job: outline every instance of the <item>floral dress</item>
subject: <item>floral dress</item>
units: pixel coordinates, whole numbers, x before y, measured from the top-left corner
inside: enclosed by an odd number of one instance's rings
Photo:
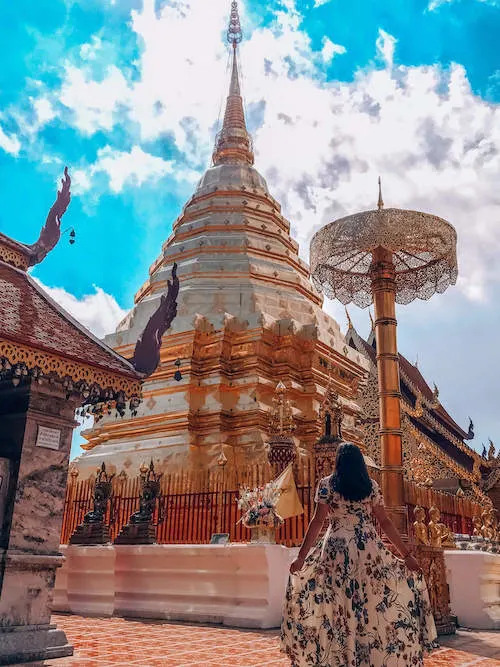
[[[281,636],[281,648],[289,657],[294,667],[397,667],[422,666],[424,655],[435,647],[436,631],[425,581],[420,574],[411,572],[383,544],[377,534],[371,515],[372,506],[383,505],[383,500],[378,486],[374,481],[371,495],[360,502],[348,502],[331,489],[331,476],[321,480],[316,493],[316,502],[329,504],[329,526],[324,536],[309,554],[302,569],[290,577],[286,593]]]

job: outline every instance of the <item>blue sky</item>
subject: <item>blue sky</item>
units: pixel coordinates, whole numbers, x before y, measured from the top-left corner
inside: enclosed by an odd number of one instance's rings
[[[255,140],[256,163],[289,218],[305,259],[312,232],[335,216],[374,205],[377,175],[383,174],[385,204],[429,210],[454,222],[459,234],[460,282],[444,296],[400,310],[400,349],[439,385],[443,402],[464,427],[470,413],[477,424],[477,445],[500,432],[497,403],[499,356],[496,343],[499,316],[500,186],[500,50],[500,3],[493,0],[389,0],[381,4],[364,0],[257,0],[240,4],[245,34],[241,55],[248,122]],[[211,148],[227,86],[227,49],[223,40],[230,0],[50,0],[3,2],[0,34],[4,55],[0,77],[0,181],[3,195],[0,229],[24,242],[34,242],[54,195],[56,183],[67,163],[74,178],[73,199],[63,225],[75,227],[78,241],[73,247],[64,240],[34,273],[78,317],[100,335],[111,330],[131,304],[198,177],[209,164]],[[351,309],[361,333],[368,331],[368,313]],[[346,318],[338,304],[325,305],[344,326]]]

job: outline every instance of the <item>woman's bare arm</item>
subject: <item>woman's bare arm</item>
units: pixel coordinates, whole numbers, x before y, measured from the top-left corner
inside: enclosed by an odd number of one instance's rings
[[[321,503],[317,503],[315,509],[314,515],[309,525],[297,557],[293,562],[290,569],[291,573],[293,573],[301,569],[307,555],[317,539],[329,510],[327,504]]]

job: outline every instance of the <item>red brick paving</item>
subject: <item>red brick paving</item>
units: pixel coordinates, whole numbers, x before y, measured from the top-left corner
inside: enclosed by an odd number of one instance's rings
[[[97,619],[74,616],[56,615],[52,620],[67,633],[68,640],[75,646],[75,655],[71,658],[49,661],[43,664],[53,667],[229,667],[290,667],[288,661],[279,653],[278,631],[250,631],[219,627],[198,626],[154,621],[129,620],[118,618]],[[425,667],[500,667],[500,633],[474,633],[460,632],[455,637],[445,640],[446,645],[426,660]]]

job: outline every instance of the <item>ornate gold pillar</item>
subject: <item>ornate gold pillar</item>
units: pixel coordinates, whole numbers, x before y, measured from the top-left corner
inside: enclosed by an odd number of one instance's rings
[[[375,315],[375,329],[377,356],[378,384],[380,419],[380,437],[382,468],[382,479],[383,493],[388,513],[396,526],[404,537],[408,536],[407,515],[404,497],[402,439],[400,407],[401,400],[399,374],[399,360],[397,350],[397,323],[395,311],[396,283],[392,253],[381,247],[373,251],[373,259],[371,267],[372,287]]]

